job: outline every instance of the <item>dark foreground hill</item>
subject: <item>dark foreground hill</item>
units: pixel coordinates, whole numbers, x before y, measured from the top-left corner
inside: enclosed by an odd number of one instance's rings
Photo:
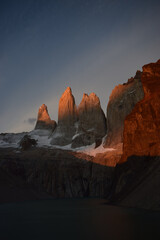
[[[106,198],[106,203],[120,205],[130,207],[137,207],[158,210],[160,209],[160,190],[159,186],[160,178],[160,157],[132,157],[126,162],[115,167],[110,167],[95,163],[96,158],[82,154],[74,157],[73,152],[56,149],[34,148],[27,151],[17,152],[11,148],[8,149],[0,149],[1,160],[0,161],[0,202],[24,201],[25,200],[49,198],[68,198],[91,197],[95,197]]]

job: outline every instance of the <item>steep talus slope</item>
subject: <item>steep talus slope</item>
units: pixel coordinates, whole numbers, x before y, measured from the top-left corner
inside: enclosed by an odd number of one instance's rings
[[[143,67],[143,71],[142,73],[141,80],[145,94],[144,99],[137,103],[134,108],[132,112],[126,117],[124,127],[124,134],[123,153],[122,162],[127,160],[128,157],[133,155],[142,156],[160,156],[160,60],[155,63],[148,64]]]

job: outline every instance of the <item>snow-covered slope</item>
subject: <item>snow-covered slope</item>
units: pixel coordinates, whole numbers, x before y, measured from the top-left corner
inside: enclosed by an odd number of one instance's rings
[[[51,131],[49,130],[33,130],[33,131],[26,133],[28,132],[18,133],[16,134],[12,133],[0,134],[0,148],[5,148],[10,147],[19,148],[19,143],[22,138],[26,135],[30,136],[33,139],[37,140],[37,147],[42,147],[56,149],[69,150],[71,151],[84,153],[91,156],[96,156],[96,154],[101,153],[103,153],[109,151],[113,151],[116,149],[110,148],[105,148],[103,147],[103,143],[105,138],[103,138],[102,143],[99,147],[95,148],[95,145],[97,144],[94,143],[90,145],[72,149],[71,144],[69,144],[65,146],[54,145],[50,144],[51,138]]]

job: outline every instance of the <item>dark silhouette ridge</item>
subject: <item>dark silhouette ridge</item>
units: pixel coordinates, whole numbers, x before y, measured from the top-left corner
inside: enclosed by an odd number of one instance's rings
[[[40,148],[33,148],[24,152],[16,153],[14,149],[10,148],[11,149],[0,149],[1,158],[0,173],[0,185],[1,197],[0,202],[22,201],[31,199],[56,198],[94,197],[106,198],[106,203],[130,207],[138,207],[142,208],[160,210],[160,190],[159,186],[160,178],[160,157],[158,156],[151,157],[141,156],[133,156],[129,158],[127,162],[111,167],[96,163],[94,158],[86,155],[75,156],[69,151]]]
[[[113,176],[114,168],[101,165],[93,162],[93,158],[88,156],[87,156],[86,160],[77,158],[68,151],[60,150],[57,149],[33,148],[27,151],[21,151],[20,153],[16,153],[13,149],[0,149],[2,163],[0,167],[0,172],[3,171],[3,176],[6,175],[6,180],[3,182],[0,175],[2,185],[0,185],[1,194],[4,197],[0,199],[1,202],[10,201],[18,201],[23,199],[20,193],[24,193],[28,200],[31,196],[31,199],[37,195],[37,198],[41,199],[45,196],[50,196],[54,198],[64,198],[87,197],[105,197],[109,194]],[[10,190],[9,183],[16,192]],[[33,190],[33,194],[30,194]]]
[[[159,186],[160,178],[160,156],[130,156],[126,162],[117,165],[115,169],[115,173],[111,189],[112,189],[109,201],[109,203],[129,207],[134,207],[150,209],[155,209],[160,210],[160,190]]]

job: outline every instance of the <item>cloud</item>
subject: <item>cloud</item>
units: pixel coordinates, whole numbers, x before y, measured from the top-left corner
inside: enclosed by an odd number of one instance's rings
[[[34,125],[36,121],[36,118],[29,118],[26,120],[24,120],[24,123],[27,123],[31,125]]]

